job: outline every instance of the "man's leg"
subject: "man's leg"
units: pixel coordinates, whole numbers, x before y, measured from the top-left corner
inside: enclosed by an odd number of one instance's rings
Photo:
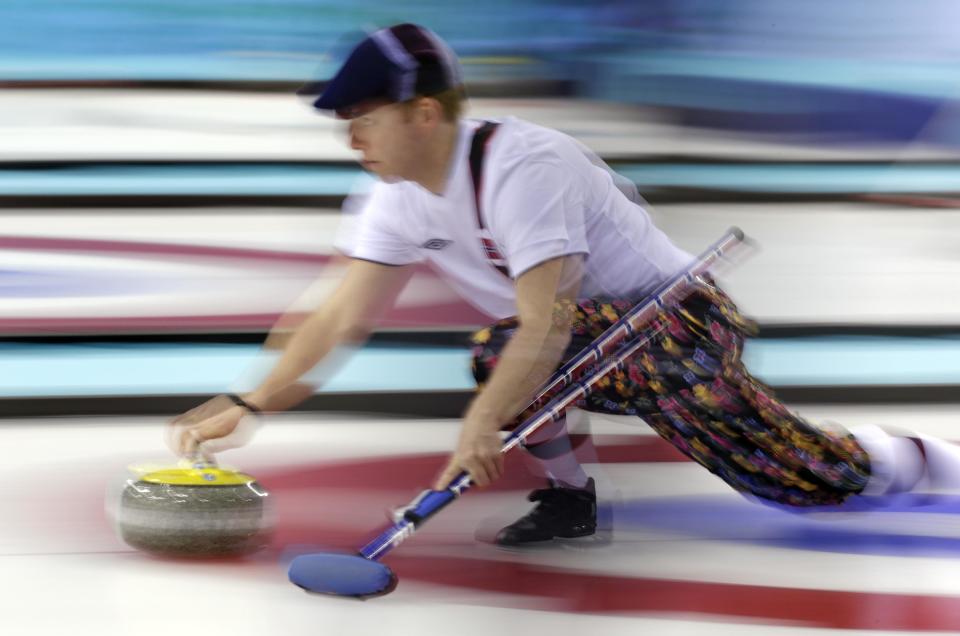
[[[529,436],[524,444],[525,454],[535,473],[539,471],[548,479],[564,487],[582,489],[586,487],[589,478],[580,463],[571,440],[568,424],[583,417],[582,413],[572,408],[563,418],[547,423]]]
[[[641,354],[641,366],[657,396],[657,412],[644,418],[669,443],[722,479],[737,491],[765,500],[797,507],[836,505],[864,489],[871,471],[869,455],[847,430],[814,426],[788,409],[767,386],[753,378],[741,362],[740,354],[744,339],[754,331],[753,325],[741,317],[732,301],[713,285],[702,285],[680,305],[664,312],[660,319],[665,329],[655,344]]]
[[[495,540],[498,545],[515,546],[558,538],[572,538],[593,535],[596,530],[597,509],[595,483],[582,468],[571,440],[567,425],[568,420],[583,415],[574,409],[567,416],[543,426],[528,437],[524,444],[529,462],[534,464],[532,473],[543,473],[548,480],[548,488],[534,490],[527,498],[536,504],[527,514],[499,531]]]
[[[661,412],[650,420],[659,433],[739,490],[794,506],[811,506],[840,503],[850,495],[890,495],[919,489],[960,491],[960,447],[929,436],[868,426],[849,430],[815,427],[788,410],[767,387],[754,380],[740,362],[740,319],[734,305],[716,288],[703,288],[703,293],[690,299],[680,311],[670,312],[671,344],[654,348],[646,366],[667,373],[657,379],[664,393],[658,401]]]
[[[960,491],[960,447],[936,438],[899,430],[886,430],[876,426],[859,426],[850,430],[869,455],[871,462],[871,476],[862,494],[879,496],[896,494],[916,490],[945,491]]]
[[[568,431],[568,421],[584,415],[573,408],[566,416],[543,425],[526,439],[524,446],[528,460],[534,474],[542,474],[547,480],[547,487],[533,491],[527,498],[536,504],[528,513],[513,523],[501,529],[496,538],[499,545],[515,546],[561,538],[583,537],[594,534],[596,527],[596,494],[594,482],[583,469],[578,459]],[[483,384],[492,372],[500,353],[516,327],[515,320],[508,319],[497,323],[473,335],[474,347],[473,371],[478,384]],[[573,344],[565,357],[567,359],[579,351],[577,345]]]
[[[960,491],[960,447],[927,436],[885,432],[873,426],[852,431],[814,426],[788,410],[765,385],[756,381],[740,363],[740,346],[749,326],[729,299],[715,287],[704,287],[701,292],[659,318],[669,327],[659,342],[641,353],[624,371],[611,374],[588,398],[584,407],[594,411],[640,415],[666,440],[742,493],[793,506],[837,505],[853,494],[891,494],[919,488]],[[579,312],[590,329],[581,329],[580,337],[595,336],[620,315],[624,307],[586,301]],[[544,449],[565,450],[563,440]],[[540,453],[549,461],[551,452]]]

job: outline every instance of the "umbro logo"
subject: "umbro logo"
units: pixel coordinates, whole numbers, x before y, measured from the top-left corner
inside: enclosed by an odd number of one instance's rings
[[[454,241],[444,239],[434,238],[425,242],[421,247],[425,249],[438,250],[442,250]]]

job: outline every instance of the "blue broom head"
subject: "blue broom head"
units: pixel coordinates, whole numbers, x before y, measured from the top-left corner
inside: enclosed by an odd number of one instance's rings
[[[390,568],[383,564],[357,555],[330,553],[316,553],[298,556],[292,560],[288,572],[289,580],[296,585],[310,592],[362,598],[383,595],[393,590],[397,582],[397,578]]]

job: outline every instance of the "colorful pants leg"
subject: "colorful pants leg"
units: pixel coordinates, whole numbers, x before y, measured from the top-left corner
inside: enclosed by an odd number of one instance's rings
[[[739,359],[745,337],[754,332],[755,326],[740,315],[732,301],[715,286],[702,284],[681,304],[663,309],[657,319],[664,329],[620,369],[603,378],[588,397],[576,406],[589,411],[639,416],[672,445],[741,492],[778,503],[796,506],[834,505],[863,490],[870,475],[870,459],[849,432],[814,426],[789,411],[766,386],[751,376]],[[568,361],[633,306],[633,301],[603,301],[588,299],[557,309],[573,313],[572,342],[563,359]],[[500,352],[518,325],[517,318],[507,318],[474,333],[473,370],[478,384],[483,385],[495,366]]]

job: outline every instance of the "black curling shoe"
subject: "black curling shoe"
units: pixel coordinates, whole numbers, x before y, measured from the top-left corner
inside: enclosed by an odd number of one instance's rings
[[[551,488],[535,490],[528,496],[528,500],[538,503],[531,511],[512,524],[501,529],[496,537],[495,542],[502,546],[521,546],[528,543],[547,541],[557,538],[572,538],[589,536],[595,534],[597,517],[596,494],[594,481],[591,477],[583,489],[565,487],[551,481]]]

